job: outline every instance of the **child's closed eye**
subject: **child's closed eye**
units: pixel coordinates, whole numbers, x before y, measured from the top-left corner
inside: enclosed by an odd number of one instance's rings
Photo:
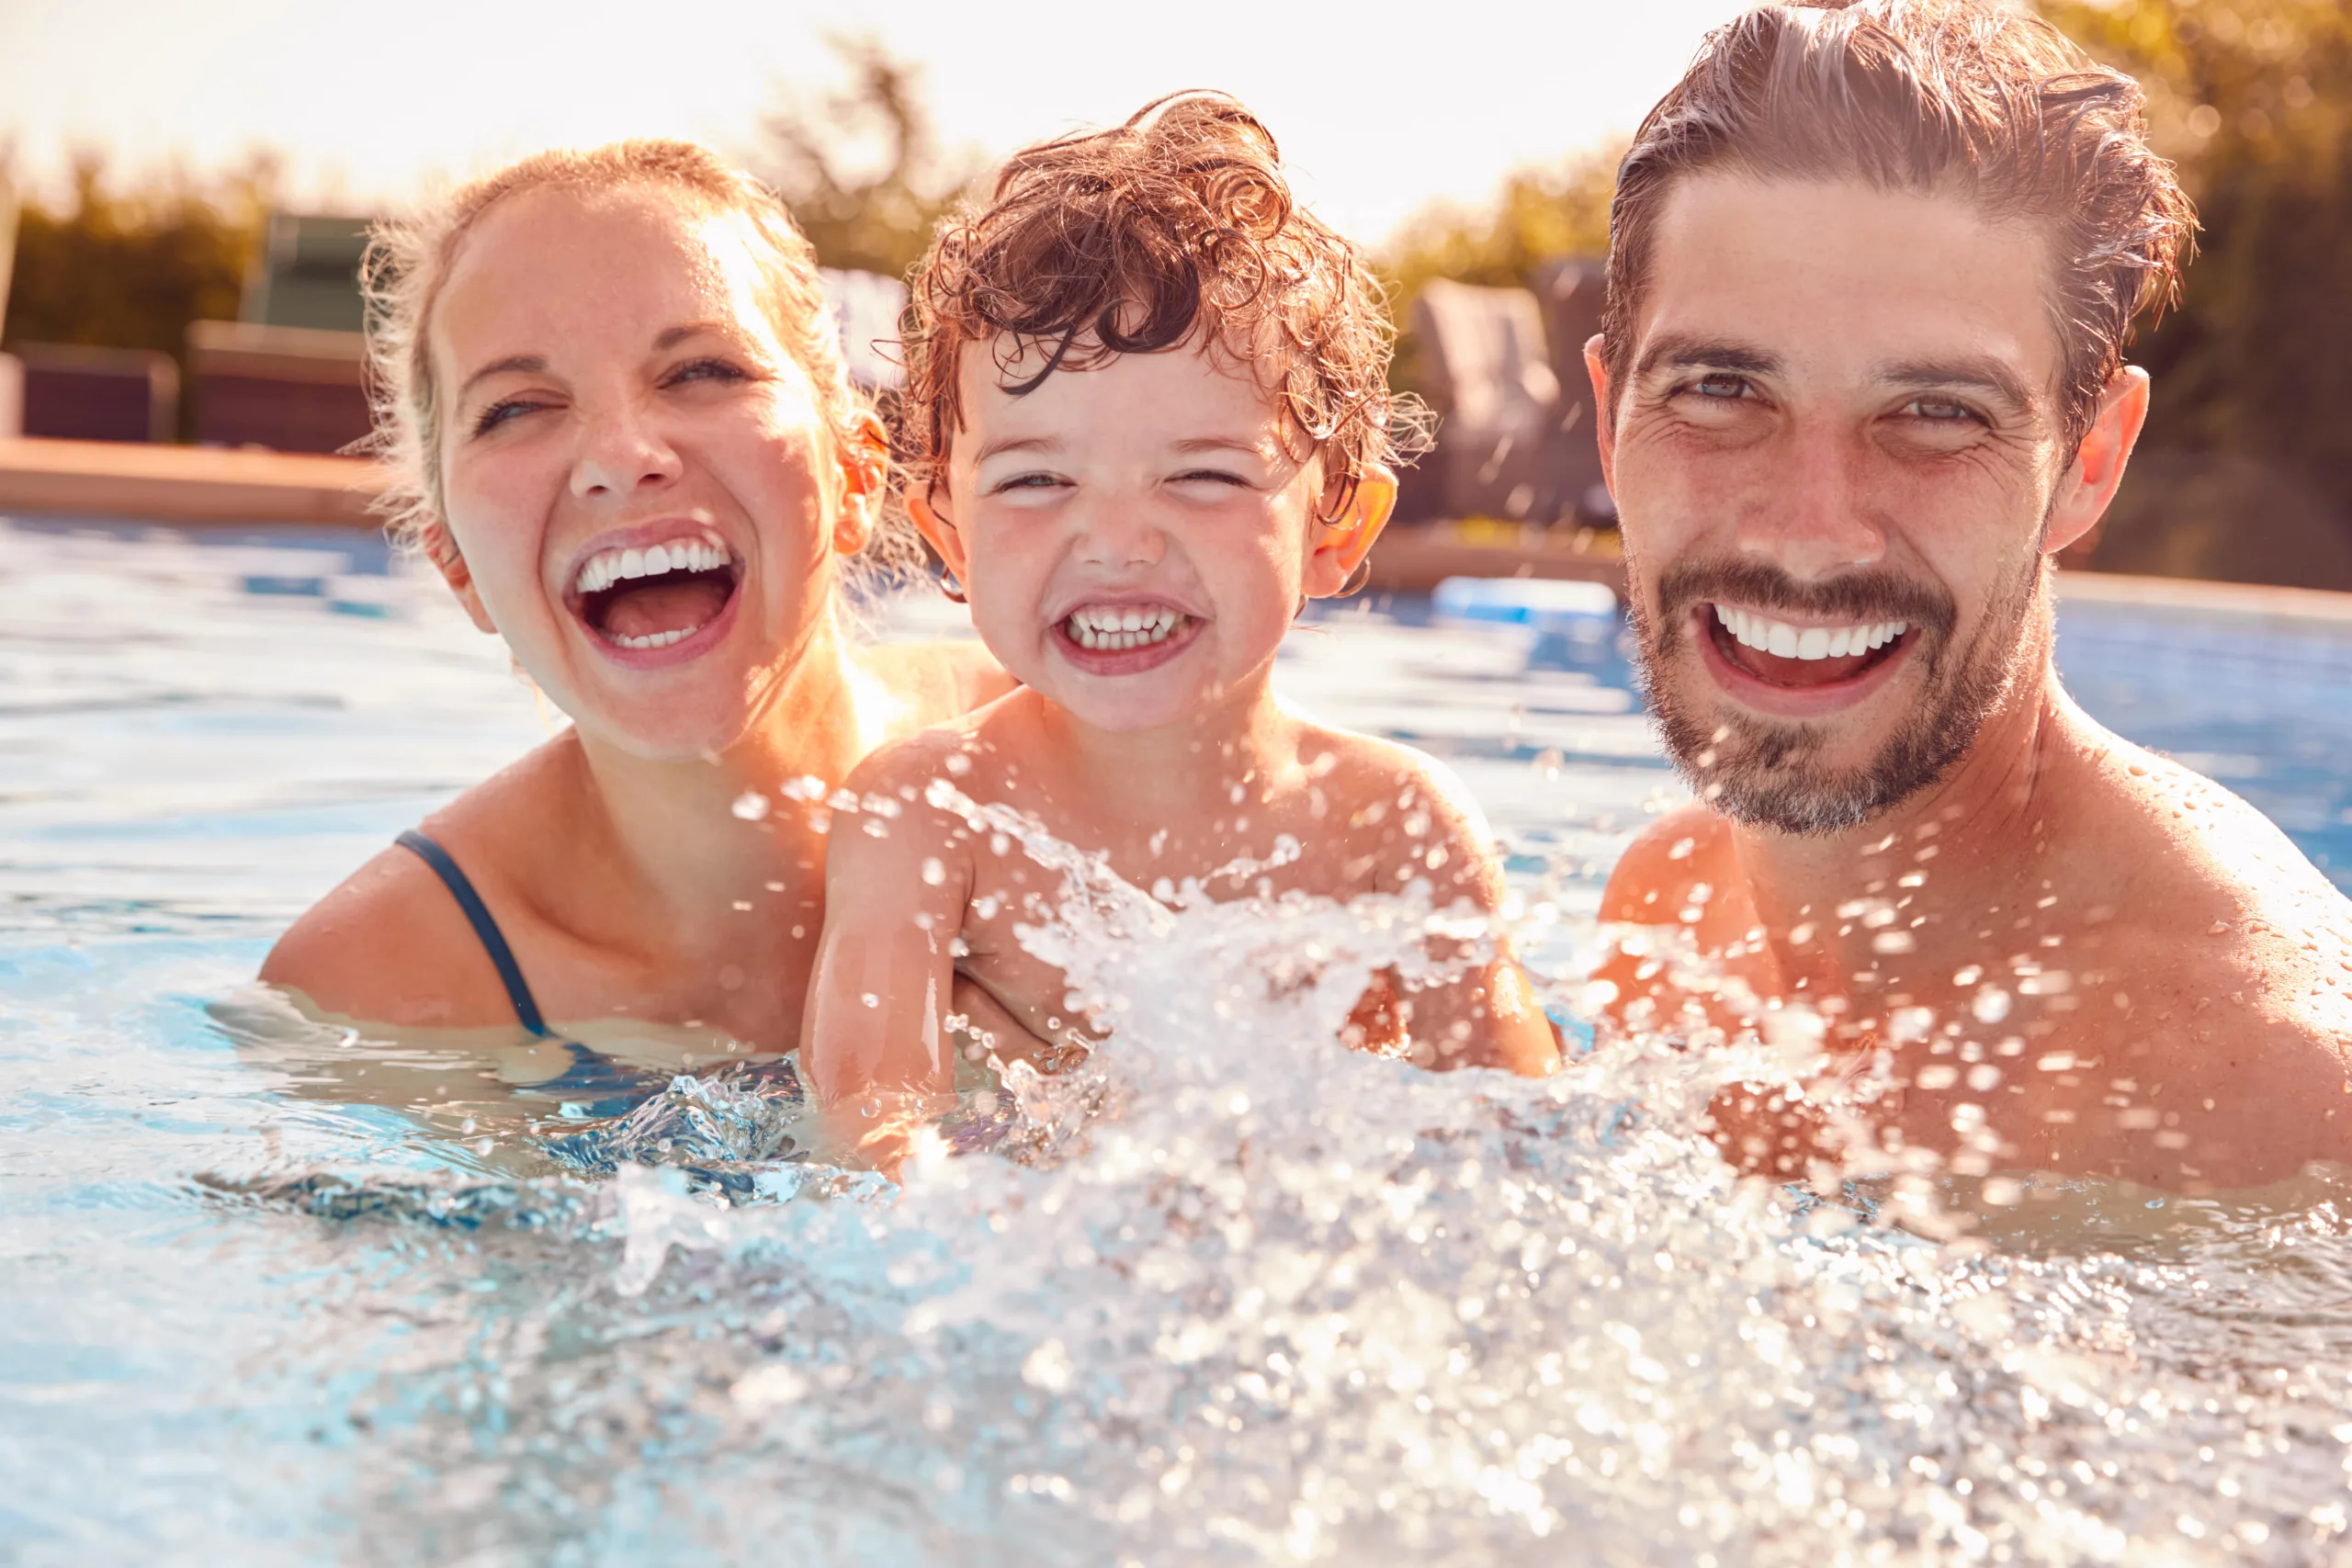
[[[987,494],[1001,495],[1023,491],[1042,491],[1067,487],[1069,481],[1060,476],[1048,471],[1038,470],[1014,474],[999,480],[988,487]]]
[[[1183,471],[1172,476],[1170,482],[1175,484],[1246,489],[1257,489],[1254,482],[1246,476],[1230,470],[1213,468],[1196,468]]]

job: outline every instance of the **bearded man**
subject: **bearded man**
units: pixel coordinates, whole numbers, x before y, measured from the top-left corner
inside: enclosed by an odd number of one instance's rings
[[[1822,0],[1760,6],[1720,28],[1645,122],[1619,175],[1603,332],[1588,347],[1605,472],[1619,510],[1645,689],[1670,755],[1698,798],[1641,833],[1609,883],[1602,917],[1626,929],[1599,976],[1615,1023],[1706,1043],[1750,1035],[1825,1054],[1832,1074],[1877,1067],[1870,1142],[1943,1156],[1963,1173],[2028,1168],[2191,1189],[2266,1183],[2352,1154],[2352,908],[2274,826],[2230,793],[2104,730],[2066,696],[2052,669],[2052,558],[2091,530],[2115,492],[2150,404],[2149,377],[2120,359],[2133,321],[2172,299],[2194,220],[2171,168],[2147,147],[2140,91],[2039,20],[1988,0]],[[1838,1152],[1803,1094],[1739,1089],[1717,1098],[1717,1134],[1744,1165],[1789,1175]]]

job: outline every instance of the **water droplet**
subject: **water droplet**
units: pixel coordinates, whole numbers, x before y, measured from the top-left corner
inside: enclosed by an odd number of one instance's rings
[[[946,878],[946,871],[942,862],[936,858],[927,856],[921,864],[921,875],[926,885],[936,886],[944,884]]]
[[[2012,999],[2008,992],[1997,986],[1986,985],[1979,989],[1972,1005],[1972,1013],[1978,1021],[1988,1024],[1996,1023],[2007,1016],[2011,1009]]]
[[[871,992],[865,992],[861,995],[861,1002],[866,1009],[875,1009],[878,1008],[880,998],[877,994]]]
[[[730,805],[731,814],[738,818],[747,821],[759,821],[770,815],[770,802],[765,795],[755,791],[746,791],[736,798]]]

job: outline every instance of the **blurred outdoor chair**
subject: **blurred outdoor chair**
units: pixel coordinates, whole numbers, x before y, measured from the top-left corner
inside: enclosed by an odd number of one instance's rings
[[[179,386],[178,367],[168,355],[144,350],[50,344],[18,344],[14,352],[23,365],[21,434],[29,437],[143,443],[171,441],[176,430]]]

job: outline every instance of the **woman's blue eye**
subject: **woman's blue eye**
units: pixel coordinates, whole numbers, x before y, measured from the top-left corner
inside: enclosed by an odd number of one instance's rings
[[[509,399],[494,403],[482,411],[474,421],[471,434],[480,436],[508,422],[513,417],[537,410],[546,405],[523,399]]]

